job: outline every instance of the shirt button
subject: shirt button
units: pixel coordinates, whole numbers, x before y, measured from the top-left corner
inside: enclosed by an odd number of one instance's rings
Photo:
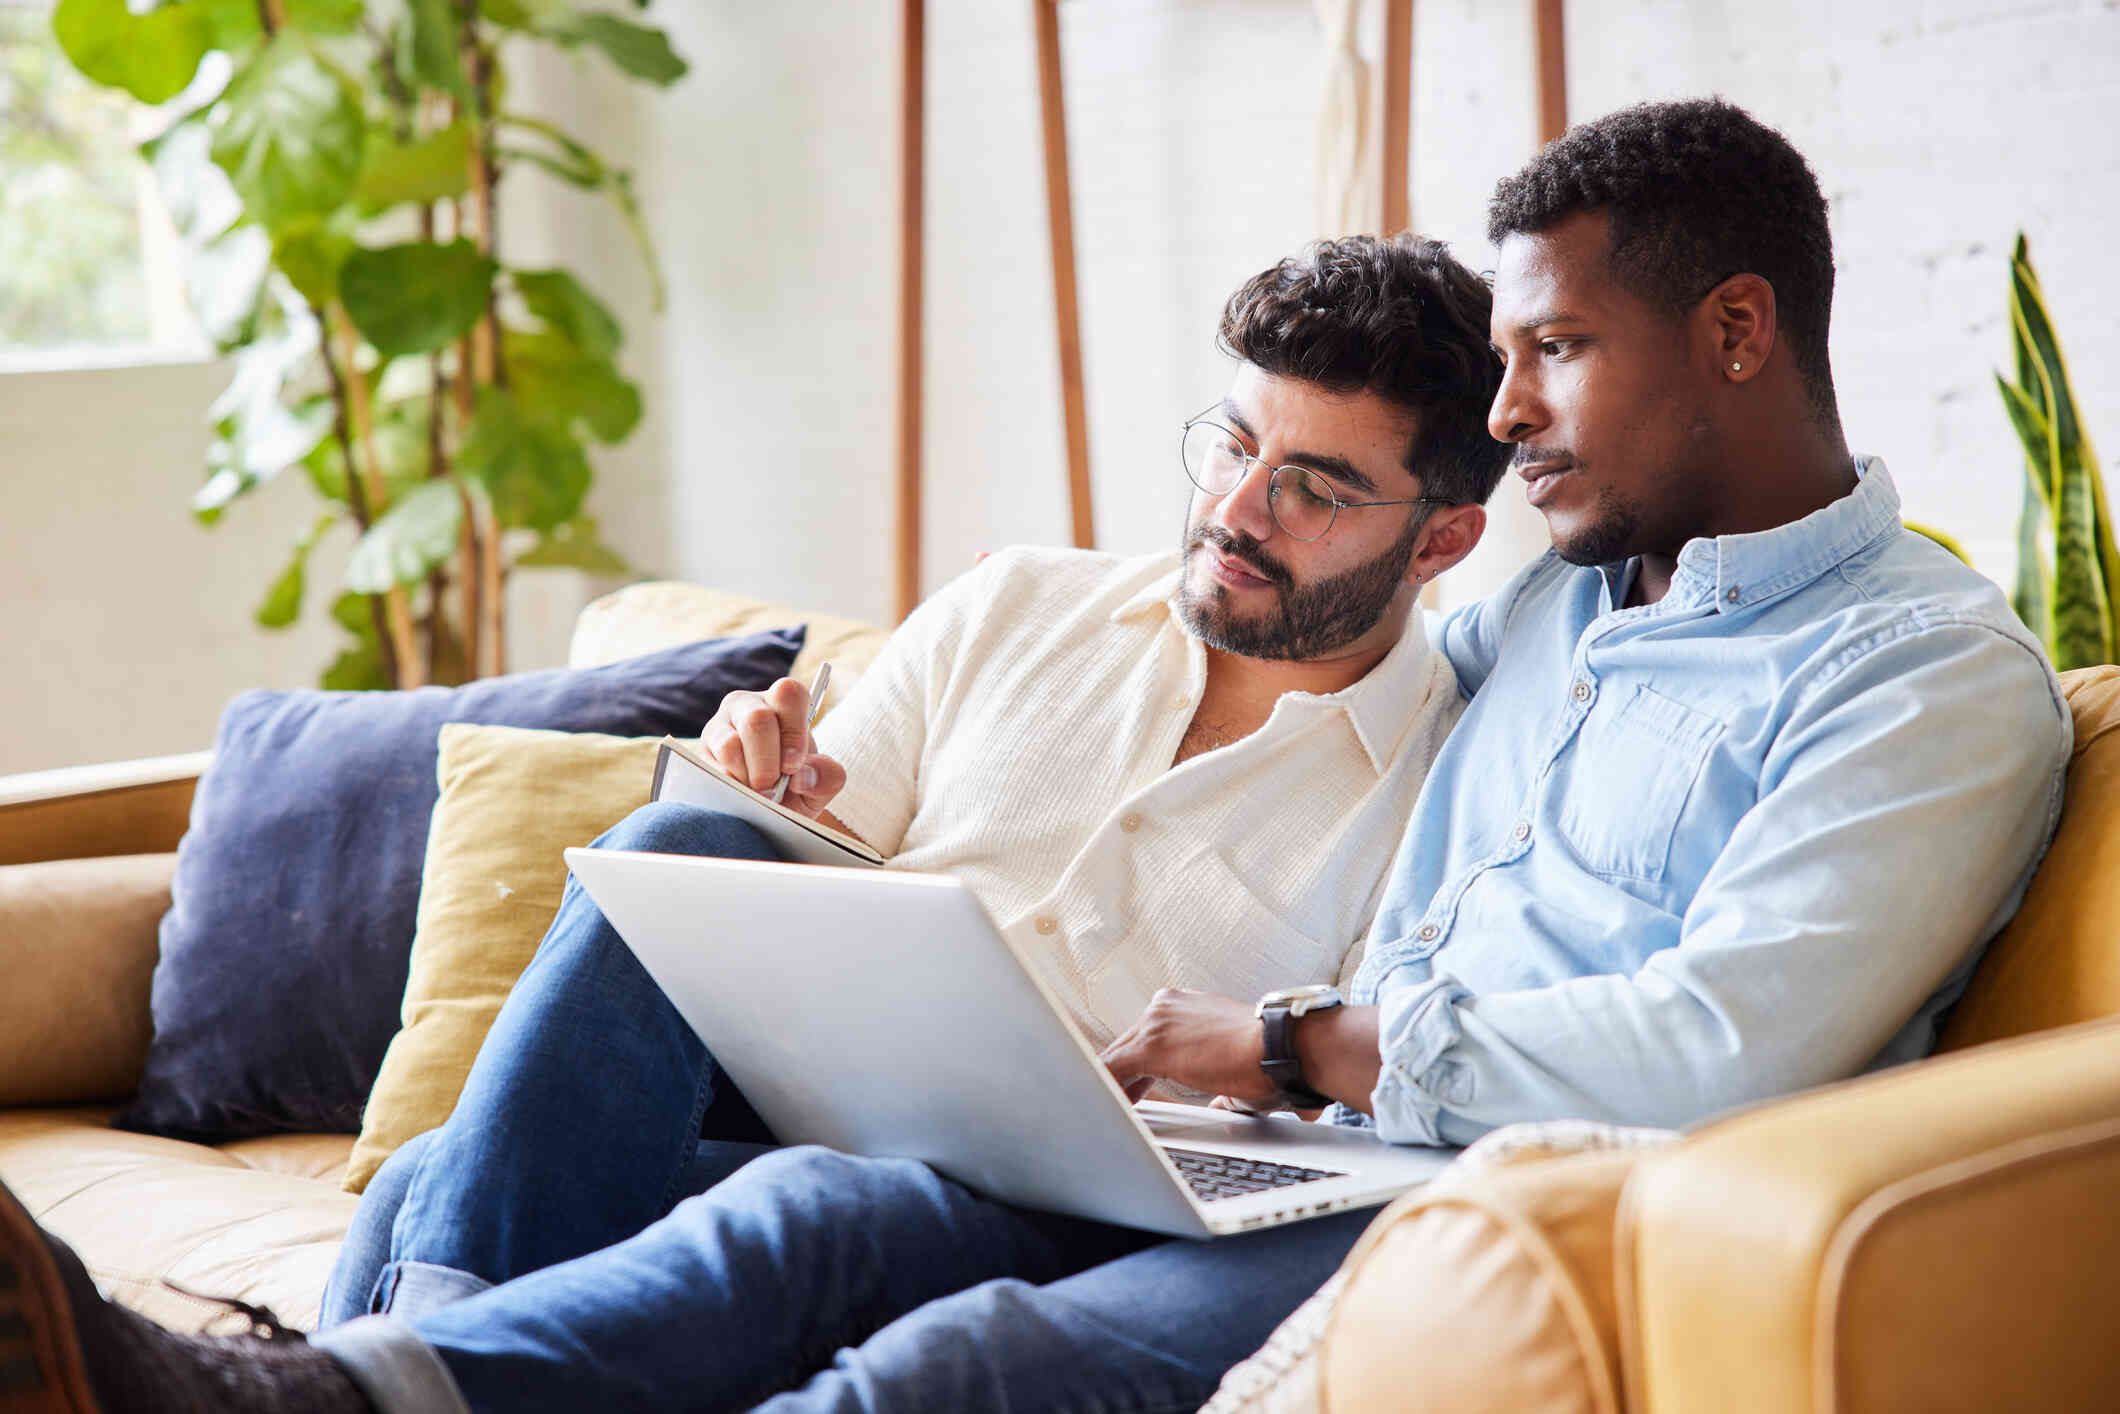
[[[1172,702],[1174,707],[1181,710],[1190,706],[1192,700],[1190,694],[1181,692],[1174,695]]]
[[[1040,915],[1035,920],[1034,925],[1037,932],[1042,935],[1052,935],[1058,930],[1058,921],[1055,917],[1048,915]]]
[[[1422,942],[1433,942],[1439,935],[1439,928],[1433,924],[1427,924],[1420,928],[1417,935]]]
[[[1532,833],[1532,825],[1528,822],[1519,822],[1514,831],[1514,838],[1520,842],[1528,840]]]
[[[1138,812],[1129,812],[1120,819],[1120,826],[1123,831],[1130,834],[1138,831],[1143,823],[1143,818]]]
[[[1738,603],[1743,595],[1740,588],[1732,585],[1726,592],[1725,597],[1726,601],[1732,604]]]
[[[1572,694],[1576,702],[1585,702],[1589,700],[1592,694],[1592,689],[1589,683],[1582,681],[1578,681],[1573,685]]]

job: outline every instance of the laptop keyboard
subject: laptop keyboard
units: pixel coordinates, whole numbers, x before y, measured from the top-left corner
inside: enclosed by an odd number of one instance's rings
[[[1205,1202],[1235,1197],[1325,1178],[1344,1176],[1341,1171],[1323,1170],[1193,1150],[1166,1145],[1163,1151],[1170,1156],[1196,1196]]]

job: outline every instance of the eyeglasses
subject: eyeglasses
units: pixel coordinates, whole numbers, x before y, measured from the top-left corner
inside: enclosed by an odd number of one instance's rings
[[[1401,505],[1449,505],[1449,499],[1432,497],[1357,502],[1341,499],[1322,475],[1297,465],[1270,468],[1269,509],[1274,522],[1292,538],[1304,542],[1318,540],[1330,531],[1339,510]],[[1184,422],[1180,452],[1187,477],[1200,490],[1214,496],[1227,495],[1263,462],[1247,453],[1237,434],[1203,415]]]

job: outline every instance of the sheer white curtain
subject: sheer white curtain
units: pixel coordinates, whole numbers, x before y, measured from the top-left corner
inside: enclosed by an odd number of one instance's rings
[[[1367,0],[1312,0],[1323,32],[1322,93],[1316,132],[1315,207],[1316,235],[1331,236],[1380,230],[1383,217],[1379,177],[1380,147],[1376,109],[1376,67],[1362,52],[1360,39]]]

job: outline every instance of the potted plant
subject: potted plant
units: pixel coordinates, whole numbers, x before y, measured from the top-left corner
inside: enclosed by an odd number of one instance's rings
[[[2012,604],[2046,646],[2056,669],[2063,671],[2112,662],[2120,630],[2120,559],[2099,466],[2082,421],[2044,295],[2020,233],[2013,249],[2009,301],[2013,339],[2014,383],[1997,374],[1997,385],[2024,453],[2025,485],[2018,535],[2018,567]]]
[[[496,225],[496,190],[524,166],[611,198],[655,270],[628,173],[548,121],[509,106],[502,54],[525,42],[595,52],[635,79],[668,86],[687,71],[660,29],[556,0],[176,0],[138,13],[124,0],[59,0],[52,27],[69,60],[90,78],[175,110],[167,128],[144,146],[186,248],[191,299],[209,338],[235,362],[232,382],[210,410],[216,433],[192,510],[208,526],[255,488],[299,466],[322,503],[255,611],[260,625],[284,628],[303,612],[311,553],[342,527],[357,537],[329,612],[351,638],[321,678],[326,687],[409,687],[505,670],[503,591],[511,570],[545,565],[623,571],[582,507],[593,477],[586,444],[622,442],[640,420],[641,396],[614,364],[623,331],[611,313],[572,272],[507,265]]]

